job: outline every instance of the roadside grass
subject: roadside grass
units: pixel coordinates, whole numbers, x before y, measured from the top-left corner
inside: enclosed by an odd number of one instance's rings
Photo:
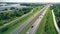
[[[21,34],[26,34],[27,31],[36,20],[39,16],[39,13],[27,26],[20,32],[18,33]],[[42,9],[38,9],[40,10]],[[41,11],[39,11],[39,12],[40,12]]]
[[[46,23],[44,28],[44,32],[42,33],[47,32],[44,34],[58,34],[55,28],[53,20],[52,10],[50,10],[48,16],[47,20],[48,20]]]
[[[27,15],[21,18],[18,19],[20,20],[15,21],[12,23],[6,26],[5,28],[9,29],[4,32],[1,33],[5,34],[8,34],[13,30],[24,22],[29,18],[35,14],[37,11],[38,13],[37,9],[34,9],[34,10],[28,13],[27,14]],[[40,8],[40,7],[39,6],[39,8]]]
[[[36,34],[40,34],[46,22],[46,17],[48,12],[46,12],[46,13],[41,21],[41,22],[37,29]]]
[[[7,23],[11,23],[9,22],[12,21],[18,18],[18,17],[22,17],[20,16],[16,16],[12,17],[8,16],[12,13],[13,15],[15,10],[13,11],[14,10],[10,11],[4,11],[0,12],[1,13],[5,13],[3,14],[7,13],[8,15],[7,16],[11,17],[7,19],[1,19],[1,15],[0,18],[0,26],[2,26]],[[26,8],[36,8],[36,6],[27,6]],[[41,7],[43,6],[38,6]],[[16,11],[18,11],[17,9]],[[33,9],[31,9],[31,10],[32,10]]]
[[[20,9],[18,10],[14,10],[10,11],[6,10],[8,11],[0,11],[0,26],[2,26],[7,23],[9,23],[9,22],[14,20],[18,18],[19,17],[20,17],[25,14],[26,14],[26,11],[24,11],[23,10],[25,9]],[[28,6],[25,8],[27,11],[27,13],[31,11],[34,7],[32,6]],[[23,14],[21,15],[17,13],[21,12]],[[23,12],[23,13],[21,11],[19,10],[22,10]],[[18,17],[18,15],[19,15],[19,16]]]
[[[0,20],[0,26],[2,26],[7,23],[8,23],[13,20],[17,19],[19,17],[15,17],[13,18],[12,18],[4,20]]]
[[[20,32],[18,33],[21,34],[26,34],[27,31],[35,21],[36,21],[37,17],[33,19],[24,29]]]
[[[4,25],[4,24],[9,23],[11,21],[17,18],[17,17],[6,19],[5,20],[0,19],[0,26]],[[13,13],[14,11],[12,11],[10,12],[10,11],[2,12],[2,13]],[[1,13],[1,12],[0,13]]]
[[[41,22],[36,32],[36,34],[58,34],[56,30],[53,22],[53,18],[52,13],[50,9],[48,9],[46,13]]]

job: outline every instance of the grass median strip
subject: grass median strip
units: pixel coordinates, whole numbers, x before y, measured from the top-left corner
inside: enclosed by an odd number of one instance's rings
[[[53,10],[49,10],[48,18],[46,19],[49,21],[47,21],[43,30],[42,34],[58,34],[55,28],[53,20],[52,11]]]
[[[57,32],[54,26],[52,14],[50,9],[48,9],[46,13],[41,22],[36,32],[36,34],[57,34]]]
[[[26,27],[20,32],[18,33],[21,34],[25,34],[27,31],[36,20],[39,16],[38,14]]]
[[[27,30],[31,27],[33,23],[37,20],[37,18],[39,18],[40,13],[21,32],[19,32],[19,34],[26,34]],[[40,10],[40,9],[39,9]],[[39,12],[40,12],[40,11]]]
[[[48,12],[47,11],[43,18],[38,28],[37,29],[36,34],[40,34],[44,26],[46,21],[46,17]]]
[[[1,33],[6,34],[8,34],[14,29],[18,26],[20,25],[29,18],[37,12],[39,12],[34,10],[30,12],[25,16],[16,21],[15,21],[7,26],[5,28],[9,29],[4,32]]]
[[[23,30],[18,34],[25,34],[27,31],[36,20],[37,18],[38,17],[34,18]]]

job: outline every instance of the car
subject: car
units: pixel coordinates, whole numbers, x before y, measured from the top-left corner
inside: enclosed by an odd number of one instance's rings
[[[32,29],[34,26],[31,26]]]

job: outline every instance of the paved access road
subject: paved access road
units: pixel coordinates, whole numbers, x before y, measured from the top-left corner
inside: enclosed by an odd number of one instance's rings
[[[55,17],[53,10],[52,11],[54,23],[54,25],[58,33],[59,34],[60,34],[60,30],[57,24]]]
[[[36,31],[44,15],[49,7],[49,5],[48,5],[39,13],[41,13],[39,17],[35,22],[34,24],[33,22],[33,24],[26,33],[27,34],[35,34]]]

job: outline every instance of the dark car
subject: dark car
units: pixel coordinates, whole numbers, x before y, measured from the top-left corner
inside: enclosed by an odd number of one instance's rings
[[[32,29],[34,26],[31,26]]]

